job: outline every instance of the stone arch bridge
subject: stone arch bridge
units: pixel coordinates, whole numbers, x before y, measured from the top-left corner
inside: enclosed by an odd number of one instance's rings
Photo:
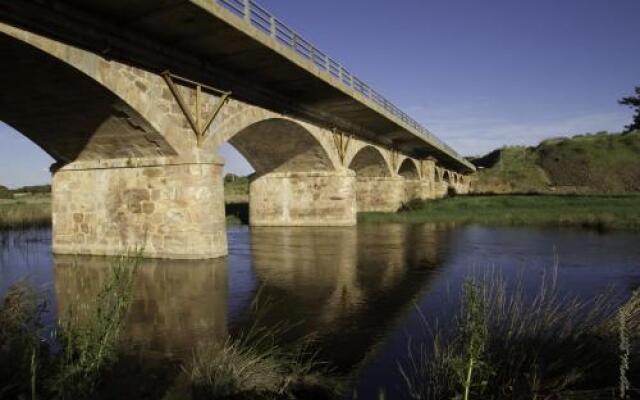
[[[394,211],[409,200],[443,197],[447,192],[467,193],[473,166],[426,132],[416,132],[415,122],[374,97],[363,96],[351,74],[348,88],[342,70],[336,79],[330,68],[322,74],[315,59],[303,60],[298,51],[280,43],[277,28],[270,36],[259,32],[255,26],[256,4],[243,1],[245,17],[235,15],[225,2],[168,1],[164,9],[152,1],[141,1],[131,5],[119,0],[91,2],[90,8],[80,1],[0,1],[0,119],[21,132],[57,160],[53,167],[53,246],[56,253],[119,254],[137,246],[146,256],[172,258],[213,258],[227,254],[222,173],[223,161],[216,155],[222,143],[231,143],[255,169],[250,185],[250,224],[264,226],[355,226],[357,211]],[[273,65],[283,70],[270,72],[270,82],[263,75]],[[195,47],[216,50],[207,56]],[[279,23],[271,17],[270,27]]]

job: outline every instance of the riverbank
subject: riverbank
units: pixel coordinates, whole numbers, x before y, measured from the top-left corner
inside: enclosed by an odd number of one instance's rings
[[[408,223],[438,223],[477,224],[499,226],[519,225],[560,227],[571,226],[605,230],[619,229],[632,230],[640,230],[640,194],[627,194],[623,195],[474,195],[424,201],[413,201],[405,205],[398,213],[381,213],[375,212],[359,213],[358,222],[371,223],[395,222]],[[16,200],[0,200],[0,230],[38,228],[51,226],[51,201],[49,196],[35,196]],[[244,202],[226,202],[227,224],[248,224],[248,204]]]
[[[358,215],[359,222],[444,223],[495,225],[499,226],[522,225],[563,227],[568,226],[591,228],[601,230],[619,229],[640,230],[640,194],[632,195],[493,195],[461,196],[436,200],[410,202],[397,213],[362,213]]]

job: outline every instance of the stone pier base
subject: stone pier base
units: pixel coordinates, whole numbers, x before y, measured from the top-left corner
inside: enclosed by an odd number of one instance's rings
[[[418,200],[425,200],[434,198],[432,185],[428,180],[409,179],[405,180],[405,201]]]
[[[351,170],[339,171],[297,172],[272,173],[261,176],[253,180],[250,184],[249,206],[250,212],[250,224],[254,226],[351,226],[356,224],[355,175]]]
[[[184,259],[201,259],[221,257],[227,254],[227,247],[222,174],[222,163],[152,163],[148,161],[110,160],[108,165],[99,162],[75,162],[64,167],[54,174],[52,186],[53,218],[53,252],[61,254],[118,255],[133,251],[140,251],[144,257]]]
[[[369,212],[373,211],[384,212],[393,212],[397,211],[405,200],[405,179],[402,177],[358,177],[356,183],[356,196],[358,212]]]
[[[436,182],[434,188],[434,198],[442,198],[447,196],[449,188],[449,185],[445,182]]]

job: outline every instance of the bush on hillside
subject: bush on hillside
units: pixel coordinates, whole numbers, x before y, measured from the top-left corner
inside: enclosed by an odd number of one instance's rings
[[[13,195],[11,191],[7,188],[5,186],[1,186],[0,184],[0,199],[13,199]]]

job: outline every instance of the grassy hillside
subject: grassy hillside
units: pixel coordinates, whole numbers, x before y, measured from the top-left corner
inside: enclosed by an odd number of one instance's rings
[[[610,134],[603,132],[596,134],[575,136],[571,138],[558,138],[546,140],[535,147],[506,147],[495,151],[483,157],[471,160],[480,168],[472,188],[475,193],[568,193],[619,193],[640,192],[640,131],[623,134]]]

